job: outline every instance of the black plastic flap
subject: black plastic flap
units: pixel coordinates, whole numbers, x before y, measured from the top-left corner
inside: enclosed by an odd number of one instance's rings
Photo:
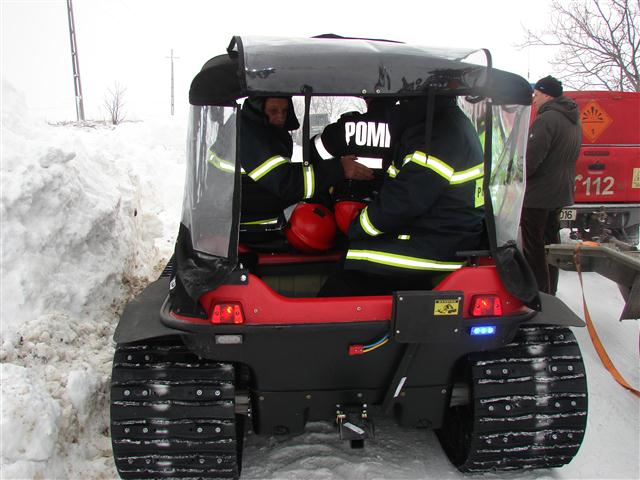
[[[183,332],[167,327],[161,322],[160,315],[160,310],[163,303],[166,299],[169,292],[169,277],[162,277],[148,286],[142,293],[127,304],[114,333],[114,341],[117,343],[125,343],[169,335],[175,335]]]
[[[587,324],[560,299],[545,293],[539,292],[541,303],[541,311],[524,323],[537,324],[543,324],[567,326],[583,327]]]

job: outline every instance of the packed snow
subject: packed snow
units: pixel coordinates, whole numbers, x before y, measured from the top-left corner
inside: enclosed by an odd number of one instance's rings
[[[2,387],[0,479],[56,478],[83,479],[117,478],[109,442],[109,378],[114,345],[111,338],[124,304],[160,273],[171,252],[180,221],[187,119],[174,117],[124,123],[115,127],[97,123],[50,125],[31,119],[21,92],[3,81],[1,191],[1,309],[0,370]],[[431,430],[402,429],[386,418],[376,418],[377,437],[359,451],[340,441],[331,421],[310,423],[303,435],[257,437],[251,434],[246,439],[242,479],[424,479],[465,478],[447,460]],[[486,478],[526,479],[547,478],[639,478],[640,420],[638,399],[618,385],[600,363],[585,329],[574,329],[585,359],[590,393],[587,435],[575,460],[563,469],[482,476]],[[639,385],[638,326],[635,321],[618,322],[623,302],[615,284],[595,274],[585,274],[586,292],[593,319],[613,361],[632,385]],[[582,317],[579,283],[575,272],[561,272],[559,296]]]

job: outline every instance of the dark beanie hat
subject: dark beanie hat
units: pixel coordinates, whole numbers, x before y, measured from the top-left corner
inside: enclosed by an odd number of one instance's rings
[[[562,95],[563,91],[562,83],[557,79],[551,76],[547,76],[537,81],[534,88],[552,97],[558,97]]]

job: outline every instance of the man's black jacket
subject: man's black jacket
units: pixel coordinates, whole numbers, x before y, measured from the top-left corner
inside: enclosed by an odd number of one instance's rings
[[[574,199],[575,171],[576,161],[580,150],[582,132],[579,116],[579,110],[575,102],[570,98],[561,96],[546,103],[541,107],[530,129],[526,158],[527,183],[524,204],[525,208],[553,209],[573,204]]]
[[[352,154],[362,158],[377,159],[381,160],[390,147],[390,135],[388,125],[388,109],[393,105],[394,99],[371,99],[366,113],[354,112],[349,112],[342,115],[338,121],[326,126],[321,134],[316,136],[313,140],[313,152],[323,159],[335,158],[343,155]]]
[[[368,198],[376,194],[382,183],[388,162],[386,161],[390,147],[390,134],[388,124],[388,114],[396,99],[388,98],[377,98],[369,100],[366,113],[350,112],[343,114],[337,122],[327,125],[321,133],[313,138],[312,145],[312,157],[318,160],[326,160],[346,155],[354,155],[358,157],[358,161],[372,169],[376,178],[372,181],[348,181],[336,186],[335,197],[340,198],[354,197],[358,199]]]

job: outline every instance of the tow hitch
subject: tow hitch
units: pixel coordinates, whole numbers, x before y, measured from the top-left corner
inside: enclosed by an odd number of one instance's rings
[[[348,406],[343,406],[338,404],[336,407],[336,422],[338,426],[340,439],[345,440],[349,440],[351,448],[364,448],[364,440],[374,437],[374,425],[372,420],[368,417],[367,404]]]

